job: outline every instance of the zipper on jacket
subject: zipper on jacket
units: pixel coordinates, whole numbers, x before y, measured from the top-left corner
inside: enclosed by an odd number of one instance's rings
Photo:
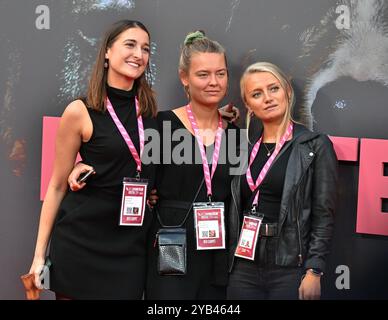
[[[299,242],[299,252],[298,259],[299,257],[299,262],[298,266],[301,267],[303,263],[302,251],[301,242],[300,226],[299,221],[299,211],[297,214],[296,220],[297,219],[298,238]]]
[[[302,246],[300,230],[299,215],[300,212],[298,211],[296,215],[297,227],[298,232],[299,248],[299,252],[298,257],[299,261],[298,266],[301,267],[303,263]],[[306,173],[312,162],[311,160],[310,164],[307,169],[303,174],[298,183],[296,190],[299,190],[301,183],[303,180],[306,174]],[[298,197],[298,204],[297,208],[301,207],[300,206],[300,200]],[[301,208],[302,210],[304,209],[302,208]]]
[[[301,241],[300,227],[299,220],[299,213],[298,211],[296,216],[297,224],[297,228],[299,245],[298,264],[299,267],[302,266],[303,262],[302,248]],[[298,182],[298,183],[295,188],[295,194],[299,188],[302,181],[307,171],[311,164],[314,159],[313,159],[308,166]],[[286,210],[285,216],[281,222],[278,231],[279,235],[289,212],[289,210]],[[298,206],[299,208],[299,203],[298,204],[297,208]],[[314,155],[315,157],[315,152]],[[298,201],[299,202],[299,198]]]

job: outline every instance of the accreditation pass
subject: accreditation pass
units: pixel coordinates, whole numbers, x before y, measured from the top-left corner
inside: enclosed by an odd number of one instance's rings
[[[224,212],[224,204],[221,202],[213,202],[209,203],[203,202],[198,203],[194,203],[193,207],[196,236],[196,242],[197,250],[225,249],[225,235]]]
[[[121,208],[120,217],[120,226],[142,226],[144,218],[146,201],[148,181],[147,180],[141,179],[142,180],[136,179],[125,178],[123,182],[123,188]]]

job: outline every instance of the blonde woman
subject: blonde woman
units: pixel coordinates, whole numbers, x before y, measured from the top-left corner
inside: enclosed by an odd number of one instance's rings
[[[321,278],[325,272],[325,263],[332,234],[337,180],[337,160],[331,143],[326,135],[311,132],[303,126],[293,121],[292,112],[295,101],[294,91],[288,77],[276,66],[267,62],[258,62],[248,67],[243,74],[240,83],[242,98],[248,110],[248,131],[251,116],[261,120],[263,130],[255,132],[249,152],[249,165],[246,174],[232,180],[232,202],[230,212],[230,245],[229,264],[231,273],[228,288],[228,299],[319,299],[321,294]]]

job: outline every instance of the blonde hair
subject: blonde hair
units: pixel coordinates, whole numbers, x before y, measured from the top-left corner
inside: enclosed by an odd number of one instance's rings
[[[193,54],[198,53],[216,53],[223,54],[224,56],[226,68],[227,70],[227,60],[224,47],[216,41],[210,39],[205,35],[204,31],[199,30],[197,31],[188,33],[185,38],[181,52],[179,62],[179,72],[183,72],[187,75],[190,68],[191,61]],[[185,93],[190,101],[190,94],[187,87],[184,87]]]
[[[293,87],[290,80],[280,68],[273,64],[268,62],[257,62],[247,67],[242,76],[240,80],[240,87],[241,97],[246,106],[248,107],[246,100],[245,91],[245,87],[246,77],[251,74],[261,72],[268,72],[277,78],[285,92],[288,104],[276,138],[276,143],[278,143],[281,137],[286,130],[289,121],[296,121],[292,118],[292,114],[295,103],[295,96]],[[251,118],[251,114],[249,111],[246,118],[247,130],[247,135],[248,135]],[[249,142],[249,135],[248,140]]]

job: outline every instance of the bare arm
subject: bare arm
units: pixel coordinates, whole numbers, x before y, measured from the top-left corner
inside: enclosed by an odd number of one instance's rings
[[[67,190],[67,178],[72,169],[81,144],[87,117],[87,112],[81,101],[78,100],[73,102],[67,107],[62,116],[57,134],[54,165],[53,171],[42,208],[40,218],[39,227],[34,257],[30,272],[35,274],[35,281],[38,287],[40,285],[39,274],[43,266],[47,248],[50,237],[59,206]]]

